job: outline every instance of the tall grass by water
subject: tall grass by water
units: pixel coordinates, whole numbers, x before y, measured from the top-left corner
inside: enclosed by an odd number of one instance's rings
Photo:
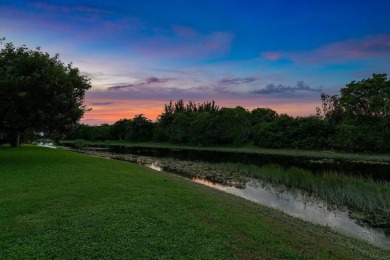
[[[390,230],[390,183],[381,181],[375,181],[369,178],[347,176],[336,172],[326,172],[320,175],[311,173],[310,171],[297,168],[291,168],[287,169],[274,165],[261,166],[229,163],[222,163],[220,164],[210,164],[210,166],[219,169],[262,180],[265,183],[270,183],[286,187],[303,191],[307,194],[328,202],[331,205],[335,205],[349,208],[356,212],[364,213],[366,217],[359,217],[361,221],[369,222],[371,226],[380,226]]]
[[[376,248],[366,243],[337,234],[324,227],[320,227],[286,215],[280,212],[192,182],[187,179],[165,173],[158,173],[145,167],[124,162],[93,157],[60,150],[35,147],[24,147],[17,149],[0,147],[0,259],[45,259],[49,258],[70,259],[181,259],[185,258],[206,259],[254,259],[258,258],[275,259],[297,259],[330,258],[349,259],[386,258],[390,251]]]

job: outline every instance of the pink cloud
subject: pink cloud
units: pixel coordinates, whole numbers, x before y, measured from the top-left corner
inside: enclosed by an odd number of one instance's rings
[[[304,51],[290,51],[286,52],[282,51],[268,52],[263,52],[262,56],[270,60],[275,60],[283,58],[286,58],[299,63],[307,63],[328,62],[335,61],[352,60],[366,58],[381,57],[390,56],[390,35],[386,34],[383,35],[369,36],[362,39],[349,39],[344,41],[331,43],[324,45],[312,50]]]
[[[129,99],[144,100],[197,99],[211,99],[219,98],[228,99],[245,98],[249,99],[263,95],[283,97],[292,99],[307,96],[313,98],[319,98],[318,92],[322,91],[321,87],[309,85],[300,80],[294,85],[283,84],[275,84],[265,83],[259,80],[255,77],[234,77],[215,79],[199,82],[196,78],[185,75],[176,76],[174,77],[146,77],[127,83],[111,84],[103,89],[93,89],[87,93],[87,96],[94,98],[103,98],[117,100]]]
[[[279,91],[265,95],[255,94],[250,91],[255,86],[249,85],[241,89],[240,87],[252,82],[260,88],[263,84],[256,81],[254,77],[250,77],[236,78],[238,77],[216,79],[210,80],[209,84],[206,82],[197,82],[193,78],[189,79],[184,76],[184,78],[174,78],[174,81],[167,78],[146,77],[134,82],[128,87],[120,88],[113,90],[88,91],[85,100],[87,106],[92,108],[91,112],[86,113],[85,117],[82,122],[90,124],[112,123],[124,118],[132,118],[138,114],[143,114],[148,118],[152,120],[156,120],[157,116],[161,114],[165,105],[171,100],[175,101],[179,99],[191,100],[197,103],[214,100],[221,107],[231,107],[242,106],[250,110],[259,107],[268,107],[280,113],[286,113],[293,116],[301,116],[310,115],[315,113],[315,107],[321,106],[319,93],[314,91],[310,91],[312,88],[300,81],[292,87],[297,91]],[[186,81],[188,88],[181,88],[185,85]],[[230,87],[234,87],[233,91]]]

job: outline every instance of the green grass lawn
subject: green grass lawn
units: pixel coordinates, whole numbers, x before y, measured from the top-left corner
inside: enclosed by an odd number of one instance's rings
[[[338,258],[346,259],[388,258],[390,253],[354,239],[342,236],[322,227],[316,226],[288,216],[282,213],[195,183],[177,176],[153,171],[145,167],[124,162],[92,157],[67,151],[29,146],[18,148],[0,147],[0,258],[124,258],[128,259],[145,258],[205,258],[209,259],[244,258]]]

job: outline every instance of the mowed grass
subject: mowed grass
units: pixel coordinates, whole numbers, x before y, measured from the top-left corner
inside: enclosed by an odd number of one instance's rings
[[[282,213],[195,183],[180,177],[164,173],[159,173],[144,167],[124,162],[92,157],[67,151],[28,146],[18,148],[0,147],[0,258],[23,258],[27,259],[48,258],[118,258],[122,259],[203,258],[210,259],[247,258],[341,258],[346,259],[389,258],[390,252],[353,239],[342,236],[322,227],[316,226],[288,216]]]

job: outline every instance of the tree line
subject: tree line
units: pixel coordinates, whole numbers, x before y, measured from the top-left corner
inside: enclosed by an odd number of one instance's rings
[[[142,115],[137,115],[132,119],[122,119],[111,125],[90,126],[76,123],[88,109],[83,105],[85,92],[91,87],[89,79],[81,74],[72,64],[64,64],[59,58],[58,54],[51,56],[39,49],[31,50],[24,45],[16,47],[11,43],[4,43],[5,38],[0,38],[0,45],[5,46],[0,51],[0,145],[6,142],[18,147],[21,140],[29,142],[43,136],[55,139],[115,140],[139,142],[148,141],[183,143],[199,146],[254,144],[261,147],[273,148],[332,149],[347,151],[390,152],[390,81],[385,74],[373,74],[371,78],[351,82],[340,90],[340,95],[321,94],[322,107],[316,109],[316,115],[304,117],[292,117],[286,114],[280,114],[268,108],[257,108],[251,111],[239,106],[234,108],[221,108],[213,102],[196,103],[191,101],[186,103],[182,100],[166,104],[161,115],[153,122]]]
[[[252,143],[260,147],[271,148],[322,149],[330,149],[353,152],[390,152],[390,81],[385,74],[373,74],[372,78],[351,82],[340,90],[340,95],[331,96],[321,93],[322,108],[316,108],[316,114],[304,117],[293,117],[286,114],[279,114],[270,108],[257,108],[250,111],[240,106],[233,108],[219,108],[214,101],[195,104],[192,100],[186,103],[182,100],[166,104],[162,113],[154,123],[140,114],[131,119],[122,119],[111,125],[105,124],[98,126],[79,124],[67,135],[66,139],[74,140],[81,139],[94,141],[101,140],[115,140],[137,142],[151,141],[202,146],[227,145],[239,145],[247,143]]]

